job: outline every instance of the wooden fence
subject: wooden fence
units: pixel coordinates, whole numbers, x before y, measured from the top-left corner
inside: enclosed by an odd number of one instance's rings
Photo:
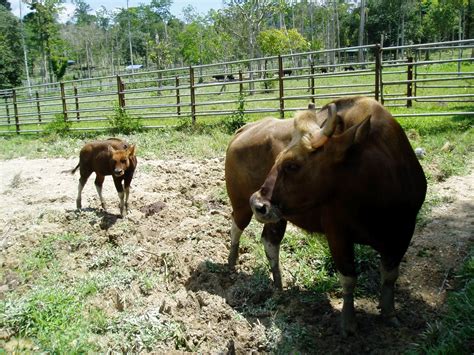
[[[336,97],[359,95],[372,96],[388,107],[393,107],[394,116],[434,116],[473,115],[474,88],[474,39],[430,44],[382,48],[378,45],[336,49],[180,68],[46,84],[0,91],[0,135],[28,133],[39,133],[51,122],[58,119],[70,122],[73,130],[106,130],[108,118],[121,111],[140,119],[146,129],[178,124],[182,119],[192,122],[222,119],[235,113],[239,104],[243,104],[245,114],[251,116],[276,115],[282,118],[294,111],[306,107],[309,101],[319,106]],[[361,62],[357,61],[360,52],[365,59]]]

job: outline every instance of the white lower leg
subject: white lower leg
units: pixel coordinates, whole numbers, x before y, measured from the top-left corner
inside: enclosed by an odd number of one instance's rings
[[[228,263],[231,268],[234,268],[237,261],[238,256],[238,252],[240,240],[241,234],[242,236],[243,231],[239,229],[237,225],[236,226],[235,221],[232,221],[231,234],[231,242],[230,253],[228,259]]]
[[[81,209],[82,207],[82,199],[81,197],[82,191],[84,187],[81,182],[79,182],[78,189],[78,193],[76,201],[76,205],[77,209]]]
[[[102,191],[102,187],[98,185],[94,185],[96,186],[97,193],[98,193],[102,208],[103,208],[105,212],[106,209],[105,200],[103,198]]]
[[[381,263],[380,268],[381,280],[382,286],[380,300],[380,304],[381,312],[384,317],[390,318],[395,316],[394,295],[394,286],[399,274],[399,268],[398,266],[388,272]]]
[[[127,213],[128,211],[128,204],[130,189],[130,187],[128,187],[124,189],[125,193],[125,209]]]
[[[357,278],[352,276],[345,276],[340,273],[338,274],[341,285],[343,289],[343,304],[341,322],[343,336],[346,336],[350,334],[354,334],[356,330],[356,325],[354,303],[354,298],[353,294],[355,287]]]
[[[264,246],[265,252],[270,265],[274,281],[275,287],[278,289],[282,289],[282,282],[280,269],[279,258],[279,245],[276,245],[264,238],[262,238],[262,242]]]
[[[118,192],[118,194],[120,201],[119,205],[120,209],[120,213],[123,217],[126,214],[124,210],[124,192]]]

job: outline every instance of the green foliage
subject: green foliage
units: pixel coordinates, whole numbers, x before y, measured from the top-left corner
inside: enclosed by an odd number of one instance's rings
[[[447,303],[447,310],[442,316],[441,320],[430,323],[424,332],[421,337],[421,341],[408,351],[409,354],[468,354],[472,352],[473,341],[474,337],[474,248],[471,247],[469,255],[462,267],[457,276],[460,285],[457,290],[448,294]]]
[[[0,89],[8,89],[20,85],[24,66],[22,61],[23,55],[21,46],[20,29],[19,23],[15,16],[7,10],[4,6],[0,6],[0,85]]]
[[[45,127],[43,131],[43,133],[47,134],[48,135],[52,135],[56,134],[60,136],[65,136],[69,134],[72,123],[68,120],[66,120],[64,115],[62,114],[56,114],[53,119],[53,120],[48,123]]]
[[[301,34],[295,29],[291,29],[287,31],[283,29],[270,29],[261,32],[258,34],[257,39],[259,45],[262,51],[265,55],[276,55],[285,54],[293,52],[301,52],[309,49],[309,44]]]
[[[237,109],[228,119],[222,121],[223,126],[226,132],[230,134],[234,133],[238,129],[244,125],[248,120],[245,114],[245,97],[242,93],[239,96],[239,101]]]
[[[108,123],[111,128],[109,129],[110,133],[115,134],[125,134],[127,135],[132,133],[139,132],[143,130],[143,126],[139,118],[132,117],[124,108],[115,105],[114,110],[114,114],[108,117]]]
[[[56,80],[60,81],[63,78],[67,68],[67,58],[66,58],[62,56],[52,55],[51,58],[51,63],[53,72],[56,76]]]

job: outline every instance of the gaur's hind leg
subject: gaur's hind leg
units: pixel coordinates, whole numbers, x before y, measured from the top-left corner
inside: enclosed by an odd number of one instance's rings
[[[77,209],[81,209],[82,207],[82,192],[85,185],[89,177],[92,173],[91,171],[82,171],[81,169],[80,174],[80,175],[78,187],[78,194],[76,200],[76,207]]]
[[[379,305],[381,312],[382,317],[386,319],[390,324],[397,326],[399,325],[398,319],[397,319],[395,314],[394,295],[395,284],[397,279],[399,275],[399,261],[394,261],[389,258],[382,255],[380,264],[381,286],[381,292],[380,296]]]
[[[106,206],[105,201],[102,194],[102,188],[105,177],[105,176],[96,173],[96,177],[95,182],[96,189],[100,199],[101,205],[104,211],[106,211]]]
[[[354,245],[350,242],[346,242],[341,237],[327,234],[327,238],[331,253],[337,269],[339,278],[343,291],[343,304],[341,316],[341,325],[342,335],[345,337],[356,332],[356,323],[354,303],[354,291],[357,279],[354,257]]]
[[[262,234],[262,241],[264,245],[265,252],[270,265],[273,277],[275,289],[282,290],[282,279],[281,275],[279,258],[280,244],[286,230],[287,220],[280,220],[278,223],[265,224]]]
[[[244,230],[250,222],[252,216],[252,212],[249,206],[247,208],[239,209],[234,209],[232,216],[231,238],[231,242],[230,251],[228,259],[228,264],[231,269],[235,268],[237,262],[239,249],[240,238]]]

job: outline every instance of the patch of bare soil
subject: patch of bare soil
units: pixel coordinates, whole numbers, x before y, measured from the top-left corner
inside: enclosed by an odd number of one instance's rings
[[[109,207],[108,214],[101,210],[92,176],[83,192],[83,211],[74,211],[78,177],[61,172],[75,166],[78,158],[28,160],[19,158],[2,162],[0,172],[0,264],[4,270],[0,296],[21,286],[13,271],[19,262],[18,255],[27,252],[46,235],[75,232],[90,237],[92,241],[83,246],[68,247],[61,251],[69,276],[78,278],[108,267],[114,249],[121,249],[122,265],[125,270],[146,270],[159,276],[159,282],[147,289],[132,277],[108,289],[90,302],[112,316],[124,311],[139,313],[159,312],[161,318],[182,325],[184,347],[202,353],[288,351],[288,337],[294,336],[302,341],[300,351],[311,353],[398,353],[407,348],[426,327],[427,322],[436,319],[442,309],[447,290],[453,287],[453,273],[460,264],[473,241],[474,207],[474,170],[467,176],[455,177],[430,188],[438,193],[444,202],[433,210],[428,223],[416,233],[402,266],[396,297],[400,328],[392,328],[379,319],[376,298],[356,298],[359,334],[344,340],[339,334],[340,294],[315,295],[303,290],[286,288],[281,294],[273,294],[268,277],[268,287],[261,287],[262,283],[256,283],[252,270],[255,260],[243,247],[236,272],[230,274],[225,267],[229,248],[230,210],[226,197],[222,159],[189,160],[176,158],[165,160],[140,160],[130,195],[131,210],[126,219],[118,218],[118,198],[110,178],[104,183],[104,196]],[[176,345],[164,342],[156,346],[155,351],[173,351]],[[262,312],[241,312],[249,303],[262,308]],[[271,297],[275,305],[270,312],[263,306]],[[288,280],[291,276],[283,263],[283,278]],[[107,348],[107,340],[99,337],[97,341]],[[261,289],[244,292],[254,285],[260,285]]]

